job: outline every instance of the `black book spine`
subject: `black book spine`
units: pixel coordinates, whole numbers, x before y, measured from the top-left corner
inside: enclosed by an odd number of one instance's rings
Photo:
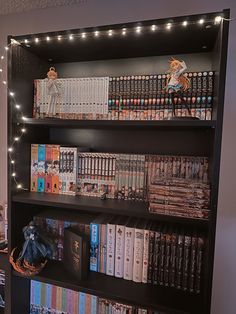
[[[185,292],[186,291],[188,290],[189,272],[190,257],[191,241],[191,237],[189,236],[185,236],[184,241],[184,248],[183,267],[183,271],[182,288]]]
[[[147,281],[148,283],[152,283],[153,264],[154,249],[155,239],[155,231],[150,230],[149,241],[149,250],[148,267],[148,277]]]
[[[182,278],[183,260],[183,250],[184,236],[181,234],[179,234],[178,237],[177,250],[176,267],[177,271],[176,278],[176,282],[175,286],[177,289],[181,289]]]
[[[199,237],[198,240],[197,254],[196,267],[196,275],[195,288],[195,292],[199,294],[201,289],[201,282],[202,264],[203,260],[204,244],[204,239],[201,237]]]
[[[190,292],[194,292],[195,275],[196,271],[196,260],[197,244],[198,240],[196,236],[194,236],[192,237],[191,250],[190,263],[189,280],[189,290]]]
[[[159,265],[160,259],[160,254],[161,246],[160,248],[161,242],[161,236],[159,231],[156,231],[155,234],[154,252],[153,259],[153,279],[152,281],[154,285],[157,285],[158,283]]]
[[[169,282],[171,287],[173,287],[175,286],[176,268],[176,264],[177,246],[177,241],[178,237],[176,233],[173,233],[171,237],[171,250],[170,263],[170,267]]]
[[[166,234],[162,232],[160,236],[160,248],[159,265],[159,270],[158,268],[159,274],[159,283],[160,285],[164,285],[164,271],[165,255],[165,250],[166,238]]]

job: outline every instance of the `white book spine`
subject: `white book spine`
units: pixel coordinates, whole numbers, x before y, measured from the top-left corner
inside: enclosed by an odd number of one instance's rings
[[[116,231],[115,233],[116,226],[113,224],[107,224],[107,251],[106,264],[107,266],[106,270],[106,274],[109,275],[114,276],[115,255],[115,239]]]
[[[115,276],[121,278],[123,278],[124,268],[124,238],[125,226],[121,225],[117,225],[116,228],[116,235],[115,254]]]
[[[149,248],[149,230],[144,230],[144,239],[143,252],[143,256],[142,277],[142,281],[143,283],[147,283],[148,266]]]
[[[124,274],[123,278],[127,280],[132,280],[133,276],[133,262],[134,244],[134,228],[129,227],[125,227],[125,239],[124,258]]]
[[[142,273],[143,259],[143,255],[144,237],[144,230],[142,229],[136,229],[135,227],[134,244],[134,253],[133,272],[133,281],[136,282],[141,282],[142,280]]]

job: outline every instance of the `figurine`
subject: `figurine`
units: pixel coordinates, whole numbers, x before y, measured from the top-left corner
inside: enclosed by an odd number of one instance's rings
[[[25,240],[22,250],[15,262],[14,259],[14,253],[17,248],[14,248],[10,256],[10,262],[15,270],[19,272],[24,275],[35,275],[39,273],[47,263],[47,258],[51,258],[53,252],[52,245],[50,245],[48,240],[43,239],[42,235],[40,235],[36,226],[32,220],[28,225],[23,228],[23,232]]]
[[[47,111],[47,117],[56,117],[57,115],[57,106],[60,93],[60,85],[57,79],[58,76],[56,71],[54,67],[50,67],[50,68],[47,74],[47,85],[46,83],[47,89],[47,94],[49,95],[49,99]]]
[[[166,87],[166,89],[169,94],[171,99],[172,109],[172,116],[176,118],[176,114],[175,107],[176,99],[180,99],[186,108],[190,117],[191,117],[191,112],[189,107],[186,101],[183,96],[184,92],[189,89],[190,85],[190,83],[187,77],[183,75],[183,73],[187,68],[187,67],[184,61],[180,61],[176,59],[172,58],[169,62],[170,62],[170,68],[168,72],[170,73],[170,77]]]

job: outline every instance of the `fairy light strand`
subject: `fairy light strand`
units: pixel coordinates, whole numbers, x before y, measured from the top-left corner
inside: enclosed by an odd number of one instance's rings
[[[28,190],[22,186],[24,185],[18,180],[16,168],[16,161],[14,157],[14,155],[16,148],[16,144],[18,144],[25,133],[26,131],[25,124],[25,120],[22,120],[22,122],[18,123],[18,128],[13,136],[12,136],[10,144],[8,148],[8,152],[9,160],[11,167],[11,177],[15,184],[17,190],[24,190]],[[0,69],[0,75],[1,83],[5,86],[7,93],[8,97],[10,97],[10,105],[12,106],[13,110],[17,110],[17,113],[22,117],[24,117],[24,114],[22,110],[21,111],[22,106],[20,106],[16,100],[16,95],[14,91],[10,90],[7,83],[6,76],[3,69],[4,69],[3,62],[8,59],[7,58],[7,53],[11,45],[12,45],[16,42],[12,41],[11,43],[4,47],[4,51],[2,54],[0,61],[1,64]]]

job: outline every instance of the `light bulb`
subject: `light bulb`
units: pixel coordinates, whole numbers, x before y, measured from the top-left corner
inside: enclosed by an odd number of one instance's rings
[[[95,37],[98,37],[99,35],[99,31],[95,31],[94,34]]]
[[[9,94],[12,98],[14,96],[14,92],[9,92]]]
[[[21,130],[22,133],[25,133],[26,131],[25,127],[24,129],[23,127]]]
[[[17,189],[21,189],[22,187],[21,183],[20,185],[19,183],[17,186]]]
[[[201,25],[204,24],[204,19],[200,19],[198,23]]]
[[[16,162],[13,160],[11,160],[11,164],[14,164]]]
[[[123,36],[126,35],[126,28],[123,28],[122,30],[122,34]]]
[[[5,59],[4,58],[3,54],[1,57],[1,60]]]
[[[19,110],[20,109],[20,105],[16,104],[15,107],[15,108]]]
[[[6,85],[8,83],[5,81],[3,81],[3,84]]]
[[[50,37],[48,35],[46,38],[47,41],[50,41]]]
[[[6,51],[10,49],[6,46],[5,49]]]
[[[215,19],[215,24],[219,24],[222,20],[222,17],[220,16],[216,16]]]
[[[59,42],[60,40],[61,42],[62,37],[60,34],[57,38]]]
[[[3,72],[2,68],[1,70],[0,68],[0,72]]]
[[[16,173],[14,171],[12,174],[12,177],[15,177],[16,175]]]
[[[74,38],[72,34],[70,35],[69,36],[69,40],[73,40]]]
[[[170,30],[172,28],[172,24],[171,23],[167,23],[166,28],[168,30]]]
[[[26,39],[23,41],[26,43],[30,42]]]
[[[158,28],[157,27],[156,25],[152,25],[151,28],[152,31],[154,31]]]
[[[28,117],[22,116],[22,120],[24,120],[24,121],[28,119],[26,118]]]
[[[82,38],[86,38],[86,33],[82,33]]]
[[[39,39],[37,38],[35,38],[35,43],[38,43],[39,41]]]
[[[188,23],[189,22],[185,21],[181,24],[186,27],[188,24]]]
[[[15,141],[19,141],[19,137],[15,137],[14,139]]]
[[[141,31],[141,26],[137,26],[139,27],[136,27],[136,33],[140,33]]]
[[[9,152],[13,152],[13,148],[11,147],[9,147],[8,150]]]

